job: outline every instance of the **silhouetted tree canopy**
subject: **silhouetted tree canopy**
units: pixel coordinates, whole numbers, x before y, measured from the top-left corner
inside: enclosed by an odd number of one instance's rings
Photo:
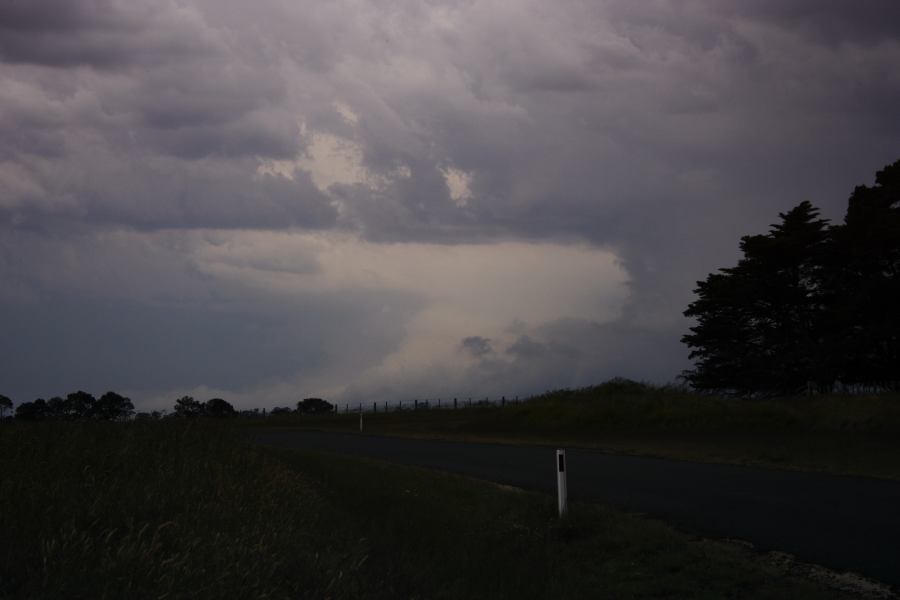
[[[197,401],[192,396],[184,396],[176,400],[174,407],[174,415],[178,417],[187,418],[195,418],[203,415],[203,404]]]
[[[844,383],[896,389],[900,380],[900,160],[877,172],[875,187],[857,186],[850,198],[844,224],[833,229],[834,245],[829,264],[831,295],[828,314],[837,342],[834,355],[836,376]]]
[[[39,398],[31,402],[20,403],[16,408],[15,417],[20,420],[27,421],[35,421],[47,419],[48,414],[48,404],[44,399]]]
[[[68,394],[65,399],[57,396],[46,401],[40,397],[32,402],[21,403],[16,409],[15,415],[16,419],[27,420],[82,420],[86,419],[103,420],[127,420],[134,413],[134,407],[130,399],[111,391],[103,395],[100,399],[96,399],[89,393],[81,391]]]
[[[334,406],[330,403],[320,398],[305,398],[297,403],[297,412],[304,414],[318,414],[331,412],[334,410]]]
[[[79,391],[68,394],[62,406],[63,414],[64,418],[71,420],[83,419],[91,416],[96,402],[94,396],[86,392],[79,390]]]
[[[134,407],[130,399],[120,395],[110,390],[94,403],[93,410],[93,417],[97,419],[106,420],[127,420],[134,412]]]
[[[900,317],[897,310],[900,286],[900,160],[878,172],[875,187],[858,186],[851,196],[844,224],[831,227],[807,201],[780,216],[767,234],[742,237],[740,247],[744,255],[736,267],[721,269],[697,284],[696,298],[683,313],[697,322],[681,340],[689,346],[696,367],[683,375],[694,388],[747,395],[793,394],[812,386],[825,392],[837,384],[896,388],[900,379]]]
[[[231,417],[237,416],[237,413],[231,404],[223,399],[219,398],[213,398],[204,403],[203,410],[205,416],[218,418]]]

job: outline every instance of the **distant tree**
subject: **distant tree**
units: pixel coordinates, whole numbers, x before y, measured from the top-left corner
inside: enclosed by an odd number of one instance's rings
[[[64,410],[64,418],[71,420],[76,420],[88,418],[92,416],[94,407],[96,400],[93,395],[80,390],[79,391],[68,394],[65,401]]]
[[[12,411],[13,407],[13,404],[11,399],[3,395],[0,395],[0,421],[4,418],[6,411]]]
[[[174,415],[183,418],[195,418],[203,415],[204,409],[203,404],[197,401],[192,396],[184,396],[176,400],[174,407]]]
[[[319,414],[333,412],[335,406],[321,398],[305,398],[297,403],[297,412],[303,414]]]
[[[742,394],[770,394],[799,392],[812,380],[819,387],[829,387],[834,380],[834,375],[823,368],[826,349],[820,328],[826,312],[822,262],[829,240],[829,229],[826,220],[818,218],[818,211],[808,202],[803,202],[789,212],[780,214],[781,222],[772,226],[769,234],[742,237],[740,245],[743,256],[736,267],[721,269],[700,282],[695,292],[698,297],[683,314],[698,321],[682,339],[691,349],[690,357],[695,360],[695,368],[684,373],[686,380],[695,388]]]
[[[31,402],[20,403],[16,408],[15,417],[17,420],[30,421],[46,420],[48,416],[48,408],[47,403],[43,398],[39,398]]]
[[[203,408],[204,415],[210,417],[219,418],[232,417],[237,416],[237,413],[232,405],[223,399],[219,398],[213,398],[204,403]]]
[[[288,407],[274,407],[270,412],[271,415],[278,415],[291,414],[293,411]]]
[[[97,419],[104,420],[127,420],[134,412],[134,407],[130,399],[112,391],[109,391],[99,398],[95,403],[93,407],[92,416]]]
[[[58,396],[55,396],[46,401],[45,419],[60,420],[65,419],[68,413],[68,405],[66,400]]]

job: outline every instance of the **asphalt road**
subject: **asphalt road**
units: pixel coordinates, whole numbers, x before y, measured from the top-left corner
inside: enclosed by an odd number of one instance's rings
[[[745,539],[760,549],[790,552],[800,560],[818,564],[840,571],[850,571],[900,587],[900,482],[882,480],[607,454],[593,450],[568,448],[567,457],[569,501],[597,500],[630,511],[657,516],[687,531],[708,537]],[[268,445],[320,452],[357,455],[452,472],[532,490],[556,492],[555,449],[546,446],[510,445],[406,439],[354,434],[267,430],[253,433],[255,440]]]

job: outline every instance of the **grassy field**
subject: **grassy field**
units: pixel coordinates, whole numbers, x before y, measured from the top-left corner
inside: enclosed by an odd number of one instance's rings
[[[454,476],[376,462],[255,448],[231,429],[202,423],[163,422],[159,423],[47,423],[3,426],[0,436],[0,598],[560,598],[841,598],[847,594],[800,575],[804,571],[774,556],[758,555],[739,545],[691,538],[655,521],[593,505],[573,505],[570,519],[557,521],[553,499]]]
[[[477,407],[455,410],[408,410],[365,414],[365,431],[379,434],[469,440],[579,445],[618,452],[714,462],[723,462],[900,479],[900,396],[835,395],[761,400],[747,400],[701,395],[672,388],[648,386],[631,382],[613,381],[602,385],[578,390],[553,392],[525,402],[501,407]],[[288,415],[267,421],[267,425],[343,431],[358,430],[358,414],[309,416]]]

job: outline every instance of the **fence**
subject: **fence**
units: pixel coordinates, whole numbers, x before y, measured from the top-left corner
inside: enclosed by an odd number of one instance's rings
[[[342,406],[335,404],[335,413],[375,413],[426,410],[456,410],[475,407],[504,407],[509,405],[522,403],[518,396],[509,399],[505,396],[492,398],[487,397],[476,399],[472,397],[460,398],[415,399],[406,401],[399,401],[392,403],[388,401],[365,403],[346,403]]]

